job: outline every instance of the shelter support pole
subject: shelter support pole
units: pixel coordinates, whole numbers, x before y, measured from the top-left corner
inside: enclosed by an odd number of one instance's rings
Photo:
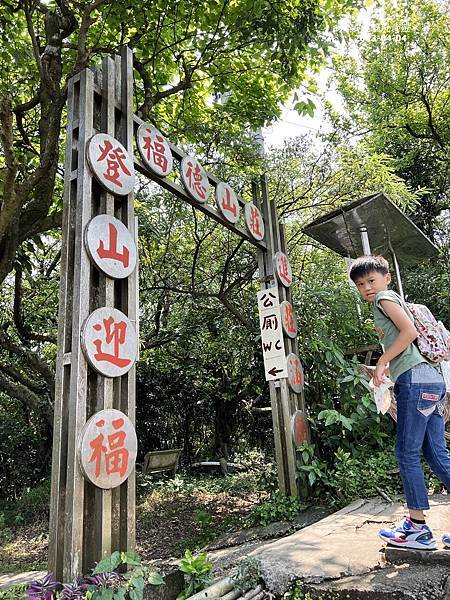
[[[367,230],[365,226],[364,226],[360,228],[360,232],[363,251],[364,255],[370,255],[371,251],[369,239]]]
[[[404,300],[404,294],[398,261],[394,250],[391,244],[392,243],[389,243],[389,247],[391,254],[394,268],[398,292],[402,299]]]

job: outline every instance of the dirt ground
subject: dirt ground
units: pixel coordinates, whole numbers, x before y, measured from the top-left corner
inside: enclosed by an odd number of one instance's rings
[[[235,493],[226,492],[212,493],[201,491],[169,494],[156,491],[148,495],[137,507],[137,551],[144,562],[157,561],[171,557],[180,558],[187,547],[193,550],[207,543],[225,531],[239,527],[239,521],[247,516],[253,507],[260,502],[264,494],[246,491]],[[31,525],[0,529],[0,574],[33,570],[45,570],[47,565],[48,539],[48,520],[39,520]]]

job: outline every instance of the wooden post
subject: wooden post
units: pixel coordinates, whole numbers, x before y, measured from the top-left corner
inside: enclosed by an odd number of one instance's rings
[[[55,409],[49,554],[49,570],[60,580],[69,581],[92,568],[104,555],[116,550],[126,551],[134,548],[135,530],[135,488],[134,471],[123,484],[112,490],[99,488],[84,478],[77,460],[77,445],[82,428],[91,416],[100,410],[114,408],[122,411],[135,423],[135,367],[120,377],[108,378],[89,368],[81,347],[82,325],[91,312],[102,306],[119,308],[132,322],[137,320],[137,269],[125,280],[109,279],[92,265],[83,242],[86,226],[91,218],[99,214],[114,216],[123,222],[134,237],[135,225],[133,195],[116,197],[102,189],[92,176],[86,157],[86,146],[92,135],[100,131],[112,135],[133,155],[132,58],[131,51],[125,48],[117,59],[104,58],[101,70],[93,71],[86,69],[69,82],[63,229]]]

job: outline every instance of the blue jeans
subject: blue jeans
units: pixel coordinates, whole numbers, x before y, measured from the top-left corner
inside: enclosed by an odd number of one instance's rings
[[[399,466],[408,508],[419,510],[429,509],[428,496],[421,464],[421,450],[431,469],[450,492],[450,459],[444,438],[445,428],[444,420],[439,411],[440,405],[444,400],[446,391],[443,379],[435,369],[426,363],[421,364],[401,374],[395,383],[394,392],[397,403],[397,427],[396,456]]]

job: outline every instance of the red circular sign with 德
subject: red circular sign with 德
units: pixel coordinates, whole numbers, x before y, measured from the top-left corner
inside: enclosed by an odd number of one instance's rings
[[[184,186],[191,197],[201,203],[206,203],[210,188],[210,184],[206,172],[200,164],[195,158],[186,155],[181,162],[181,176]]]
[[[137,451],[137,438],[134,426],[129,417],[117,409],[105,409],[92,416],[83,427],[78,441],[78,458],[81,470],[85,478],[98,487],[104,489],[110,489],[118,487],[128,478],[135,466]]]
[[[122,144],[110,135],[104,133],[100,133],[93,136],[89,141],[87,145],[87,154],[88,162],[93,173],[100,184],[110,193],[123,196],[132,192],[135,184],[135,175],[133,158],[127,151]]]

